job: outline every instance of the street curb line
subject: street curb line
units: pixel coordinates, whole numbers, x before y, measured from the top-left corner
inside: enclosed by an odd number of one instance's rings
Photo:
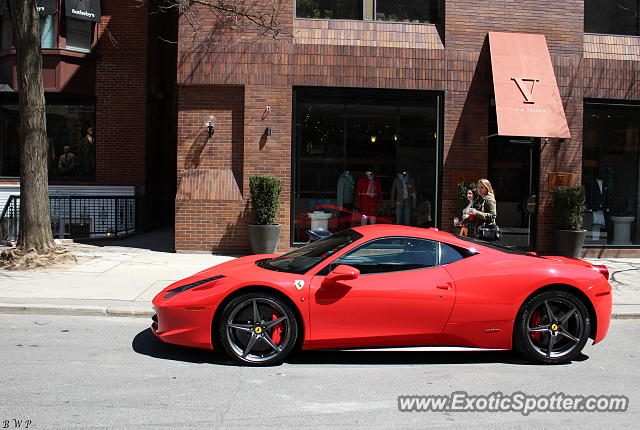
[[[616,313],[612,314],[612,319],[640,319],[640,312],[618,312],[620,313]]]
[[[0,303],[0,314],[14,314],[25,313],[30,314],[53,315],[86,316],[100,316],[152,318],[155,312],[150,309],[126,307],[97,306],[57,305],[25,304]],[[640,312],[613,312],[612,319],[628,320],[629,319],[640,319]]]
[[[30,314],[53,315],[84,316],[103,316],[126,317],[134,317],[151,318],[154,314],[153,310],[115,307],[93,306],[57,305],[21,304],[0,303],[0,313],[5,314],[14,314],[25,313]]]

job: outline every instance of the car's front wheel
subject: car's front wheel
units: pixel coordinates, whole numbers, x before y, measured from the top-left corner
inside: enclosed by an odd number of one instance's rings
[[[267,293],[248,293],[239,296],[228,303],[225,307],[219,322],[218,331],[220,342],[229,356],[236,361],[246,365],[259,366],[265,366],[279,364],[289,355],[295,346],[298,333],[298,322],[289,304],[277,296]]]
[[[526,300],[517,316],[514,329],[514,347],[527,358],[535,362],[550,364],[570,362],[580,354],[588,339],[591,329],[591,322],[588,310],[580,299],[570,292],[559,290],[551,290],[536,295]]]

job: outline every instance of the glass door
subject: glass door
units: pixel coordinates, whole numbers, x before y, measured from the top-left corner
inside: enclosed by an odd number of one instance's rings
[[[500,242],[502,245],[511,246],[526,250],[535,250],[535,236],[537,204],[537,190],[539,171],[539,138],[524,138],[500,136],[489,137],[489,179],[492,184],[496,194],[497,206],[497,224],[502,228],[503,236]]]

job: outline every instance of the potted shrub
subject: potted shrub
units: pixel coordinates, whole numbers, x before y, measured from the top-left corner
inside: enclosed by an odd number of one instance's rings
[[[255,216],[256,224],[249,225],[249,235],[252,252],[256,254],[271,254],[275,253],[277,247],[281,226],[275,222],[279,206],[282,187],[281,182],[276,178],[265,176],[253,176],[249,178],[249,184],[252,208]]]
[[[585,209],[585,192],[582,186],[569,187],[567,186],[559,186],[552,191],[553,205],[553,211],[556,231],[554,235],[555,251],[558,255],[575,258],[579,258],[586,233],[582,228]]]

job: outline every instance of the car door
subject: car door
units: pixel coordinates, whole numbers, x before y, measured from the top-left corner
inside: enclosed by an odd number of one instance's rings
[[[400,237],[385,237],[368,242],[343,255],[322,269],[312,279],[310,287],[310,324],[311,340],[312,344],[355,346],[365,345],[378,346],[394,346],[426,343],[433,336],[441,333],[447,321],[455,300],[455,285],[451,277],[444,268],[439,266],[439,242],[416,238]],[[360,270],[360,276],[355,279],[330,283],[325,282],[325,276],[334,268],[342,264],[349,265]]]

